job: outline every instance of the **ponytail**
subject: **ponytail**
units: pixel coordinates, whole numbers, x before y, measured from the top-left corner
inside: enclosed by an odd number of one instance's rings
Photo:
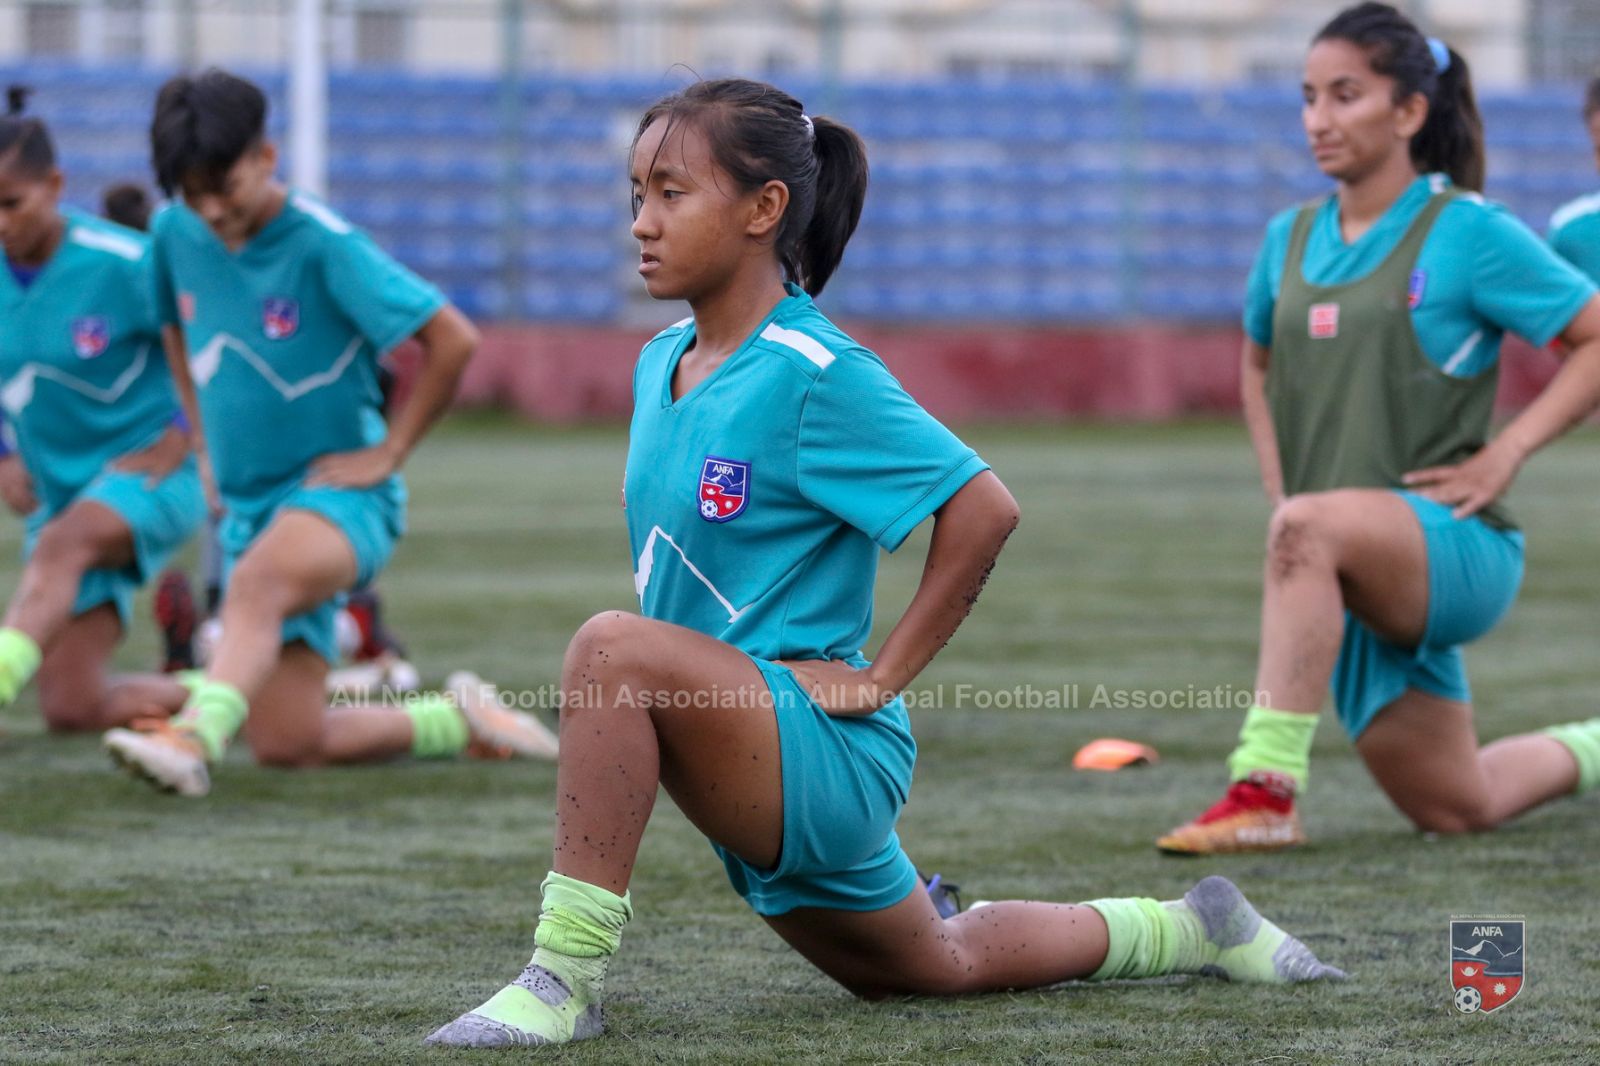
[[[815,149],[819,163],[814,206],[811,217],[799,240],[793,273],[797,282],[813,297],[821,292],[842,259],[845,247],[857,227],[863,207],[869,178],[869,170],[865,147],[859,136],[847,126],[825,117],[812,118],[815,131]]]
[[[1338,13],[1313,40],[1344,40],[1363,49],[1374,72],[1394,80],[1396,104],[1418,92],[1428,100],[1428,114],[1423,126],[1410,142],[1411,159],[1422,173],[1441,171],[1449,175],[1454,184],[1477,192],[1483,189],[1486,165],[1482,121],[1478,110],[1466,59],[1440,41],[1425,37],[1415,24],[1387,3],[1365,2]]]
[[[1466,61],[1451,48],[1448,67],[1438,74],[1436,91],[1429,97],[1429,111],[1423,127],[1411,140],[1410,149],[1413,160],[1422,173],[1441,171],[1448,174],[1455,185],[1481,193],[1484,187],[1486,166],[1483,125]]]
[[[15,166],[30,176],[44,176],[56,167],[56,156],[53,143],[45,124],[37,118],[25,115],[26,103],[33,90],[29,87],[13,84],[6,88],[6,113],[0,117],[0,165]]]

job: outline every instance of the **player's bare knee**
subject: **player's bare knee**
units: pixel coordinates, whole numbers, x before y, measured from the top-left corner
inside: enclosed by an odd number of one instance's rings
[[[1323,554],[1325,526],[1325,517],[1322,503],[1314,497],[1301,496],[1288,498],[1275,510],[1269,525],[1267,547],[1268,574],[1275,580],[1285,580],[1318,563]]]
[[[80,574],[91,568],[96,555],[96,548],[89,539],[69,525],[49,524],[43,529],[30,557],[30,564],[52,574]]]
[[[564,658],[563,676],[568,690],[605,684],[628,672],[643,619],[629,612],[609,611],[593,616],[581,626],[570,642]]]
[[[88,703],[59,694],[40,693],[41,712],[48,730],[53,733],[78,733],[99,731],[104,728],[100,706],[96,703]]]
[[[250,616],[266,619],[288,617],[292,596],[291,582],[272,565],[246,558],[229,577],[225,603],[225,613],[242,612]]]
[[[290,738],[259,741],[253,745],[252,753],[257,764],[267,768],[290,770],[319,766],[325,763],[319,741],[303,742]]]
[[[1411,819],[1416,827],[1423,832],[1452,835],[1490,831],[1498,827],[1499,821],[1487,804],[1469,801],[1431,808],[1412,814]]]

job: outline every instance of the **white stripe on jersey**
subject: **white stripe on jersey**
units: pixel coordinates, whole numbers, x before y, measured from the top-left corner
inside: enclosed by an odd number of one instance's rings
[[[1600,191],[1577,199],[1560,208],[1554,213],[1550,222],[1549,229],[1553,232],[1586,215],[1600,213]]]
[[[1469,336],[1456,352],[1451,355],[1441,368],[1443,373],[1452,376],[1457,376],[1461,367],[1474,352],[1483,337],[1483,330],[1479,329]]]
[[[801,332],[785,329],[771,323],[762,331],[761,338],[788,347],[802,355],[820,368],[827,368],[837,357],[815,339]]]
[[[644,593],[648,587],[654,567],[654,548],[658,538],[664,541],[676,551],[691,574],[702,583],[728,614],[730,624],[738,620],[746,608],[735,609],[710,580],[694,564],[683,550],[660,526],[653,526],[650,534],[640,555],[634,577],[637,597],[643,607]]]
[[[300,209],[315,219],[332,232],[343,235],[352,232],[353,227],[325,205],[297,191],[292,197],[292,202]]]
[[[141,241],[110,232],[74,226],[69,235],[69,240],[84,247],[111,253],[129,261],[137,262],[143,255],[145,250]]]
[[[191,372],[196,383],[203,386],[209,382],[220,366],[224,351],[231,350],[239,355],[287,401],[293,401],[304,395],[331,384],[340,378],[354,360],[363,343],[362,335],[355,335],[341,354],[327,370],[309,376],[292,384],[284,380],[267,361],[242,341],[225,332],[219,332],[201,349],[190,357]]]
[[[35,363],[29,363],[0,389],[0,403],[11,417],[19,416],[33,400],[35,380],[41,378],[53,381],[99,403],[108,405],[116,403],[144,371],[151,347],[148,343],[141,346],[135,359],[123,373],[107,388],[100,388],[50,365]]]

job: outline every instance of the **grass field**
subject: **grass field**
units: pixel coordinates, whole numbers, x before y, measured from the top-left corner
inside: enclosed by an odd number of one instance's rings
[[[1077,899],[1132,893],[1169,898],[1209,871],[1234,876],[1264,910],[1354,976],[1345,984],[1263,990],[1190,977],[954,1000],[857,1003],[779,942],[730,890],[711,851],[664,797],[647,834],[633,887],[638,914],[611,971],[607,1037],[542,1057],[563,1062],[1523,1062],[1600,1061],[1600,908],[1593,906],[1600,799],[1559,803],[1489,837],[1421,840],[1373,788],[1330,715],[1320,729],[1306,819],[1312,845],[1290,854],[1197,861],[1158,856],[1153,836],[1215,799],[1240,711],[1095,707],[1097,685],[1108,699],[1251,684],[1256,640],[1259,554],[1266,514],[1242,431],[1230,425],[1168,427],[972,428],[967,434],[1017,494],[1025,517],[975,616],[919,684],[925,704],[944,685],[948,704],[914,712],[922,756],[901,836],[914,859],[978,896]],[[43,736],[30,695],[4,714],[0,753],[0,1061],[440,1063],[457,1056],[419,1046],[426,1033],[495,990],[525,962],[552,840],[552,766],[432,762],[295,774],[257,770],[236,750],[204,803],[163,798],[111,771],[95,739]],[[624,443],[620,427],[555,434],[489,419],[457,421],[439,432],[412,461],[412,532],[383,581],[388,610],[426,677],[468,666],[515,689],[552,683],[568,636],[589,614],[634,602],[617,495]],[[1476,648],[1471,659],[1486,737],[1594,713],[1600,686],[1600,435],[1584,431],[1535,461],[1513,496],[1530,535],[1528,587],[1510,619]],[[1497,1015],[1460,1016],[1451,1008],[1446,928],[1453,912],[1527,915],[1530,984]],[[1101,734],[1150,740],[1164,756],[1158,768],[1115,775],[1074,774],[1067,764],[1077,746]],[[879,588],[880,631],[912,592],[927,530],[886,563]],[[1078,706],[1064,710],[975,707],[1016,686],[1077,686]],[[132,669],[154,660],[148,629],[133,634],[119,661]],[[19,530],[9,524],[0,553],[11,567]]]

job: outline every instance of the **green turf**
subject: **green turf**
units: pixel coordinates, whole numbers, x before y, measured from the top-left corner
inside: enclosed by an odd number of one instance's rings
[[[1093,697],[1248,685],[1252,675],[1264,507],[1241,430],[1202,426],[973,429],[968,434],[1018,495],[1025,518],[973,619],[923,679],[919,692],[1077,686],[1079,707],[1064,711],[943,706],[914,713],[923,757],[901,834],[914,859],[979,895],[1081,899],[1126,892],[1171,897],[1208,871],[1232,875],[1268,913],[1355,976],[1345,985],[1263,990],[1192,978],[938,1001],[855,1002],[775,939],[732,893],[708,847],[664,798],[647,835],[633,887],[638,913],[611,974],[608,1037],[543,1057],[568,1062],[1134,1062],[1595,1062],[1600,910],[1592,904],[1600,799],[1561,803],[1489,837],[1422,841],[1374,789],[1332,721],[1322,723],[1306,820],[1313,845],[1291,855],[1188,861],[1157,856],[1152,837],[1216,798],[1238,711],[1094,708]],[[418,1046],[430,1029],[481,1001],[525,962],[550,845],[553,771],[548,765],[410,764],[297,774],[256,770],[236,751],[208,802],[161,798],[110,770],[94,739],[42,736],[30,695],[5,716],[0,749],[0,1060],[38,1062],[442,1062],[455,1056]],[[571,631],[592,612],[633,602],[618,496],[624,436],[619,428],[552,434],[488,419],[454,422],[412,460],[412,532],[383,580],[389,613],[427,676],[466,666],[515,688],[550,684]],[[1472,655],[1484,733],[1493,736],[1595,712],[1600,604],[1600,436],[1586,431],[1538,459],[1515,494],[1531,536],[1529,581],[1518,609]],[[1527,915],[1531,984],[1496,1016],[1458,1016],[1449,1005],[1447,918],[1467,912]],[[1159,768],[1119,775],[1075,775],[1067,763],[1077,745],[1102,734],[1150,740],[1164,756]],[[915,585],[926,529],[885,566],[878,602],[889,621]],[[152,660],[152,636],[141,629],[120,658],[130,668]],[[9,524],[0,553],[13,559],[18,528]]]

